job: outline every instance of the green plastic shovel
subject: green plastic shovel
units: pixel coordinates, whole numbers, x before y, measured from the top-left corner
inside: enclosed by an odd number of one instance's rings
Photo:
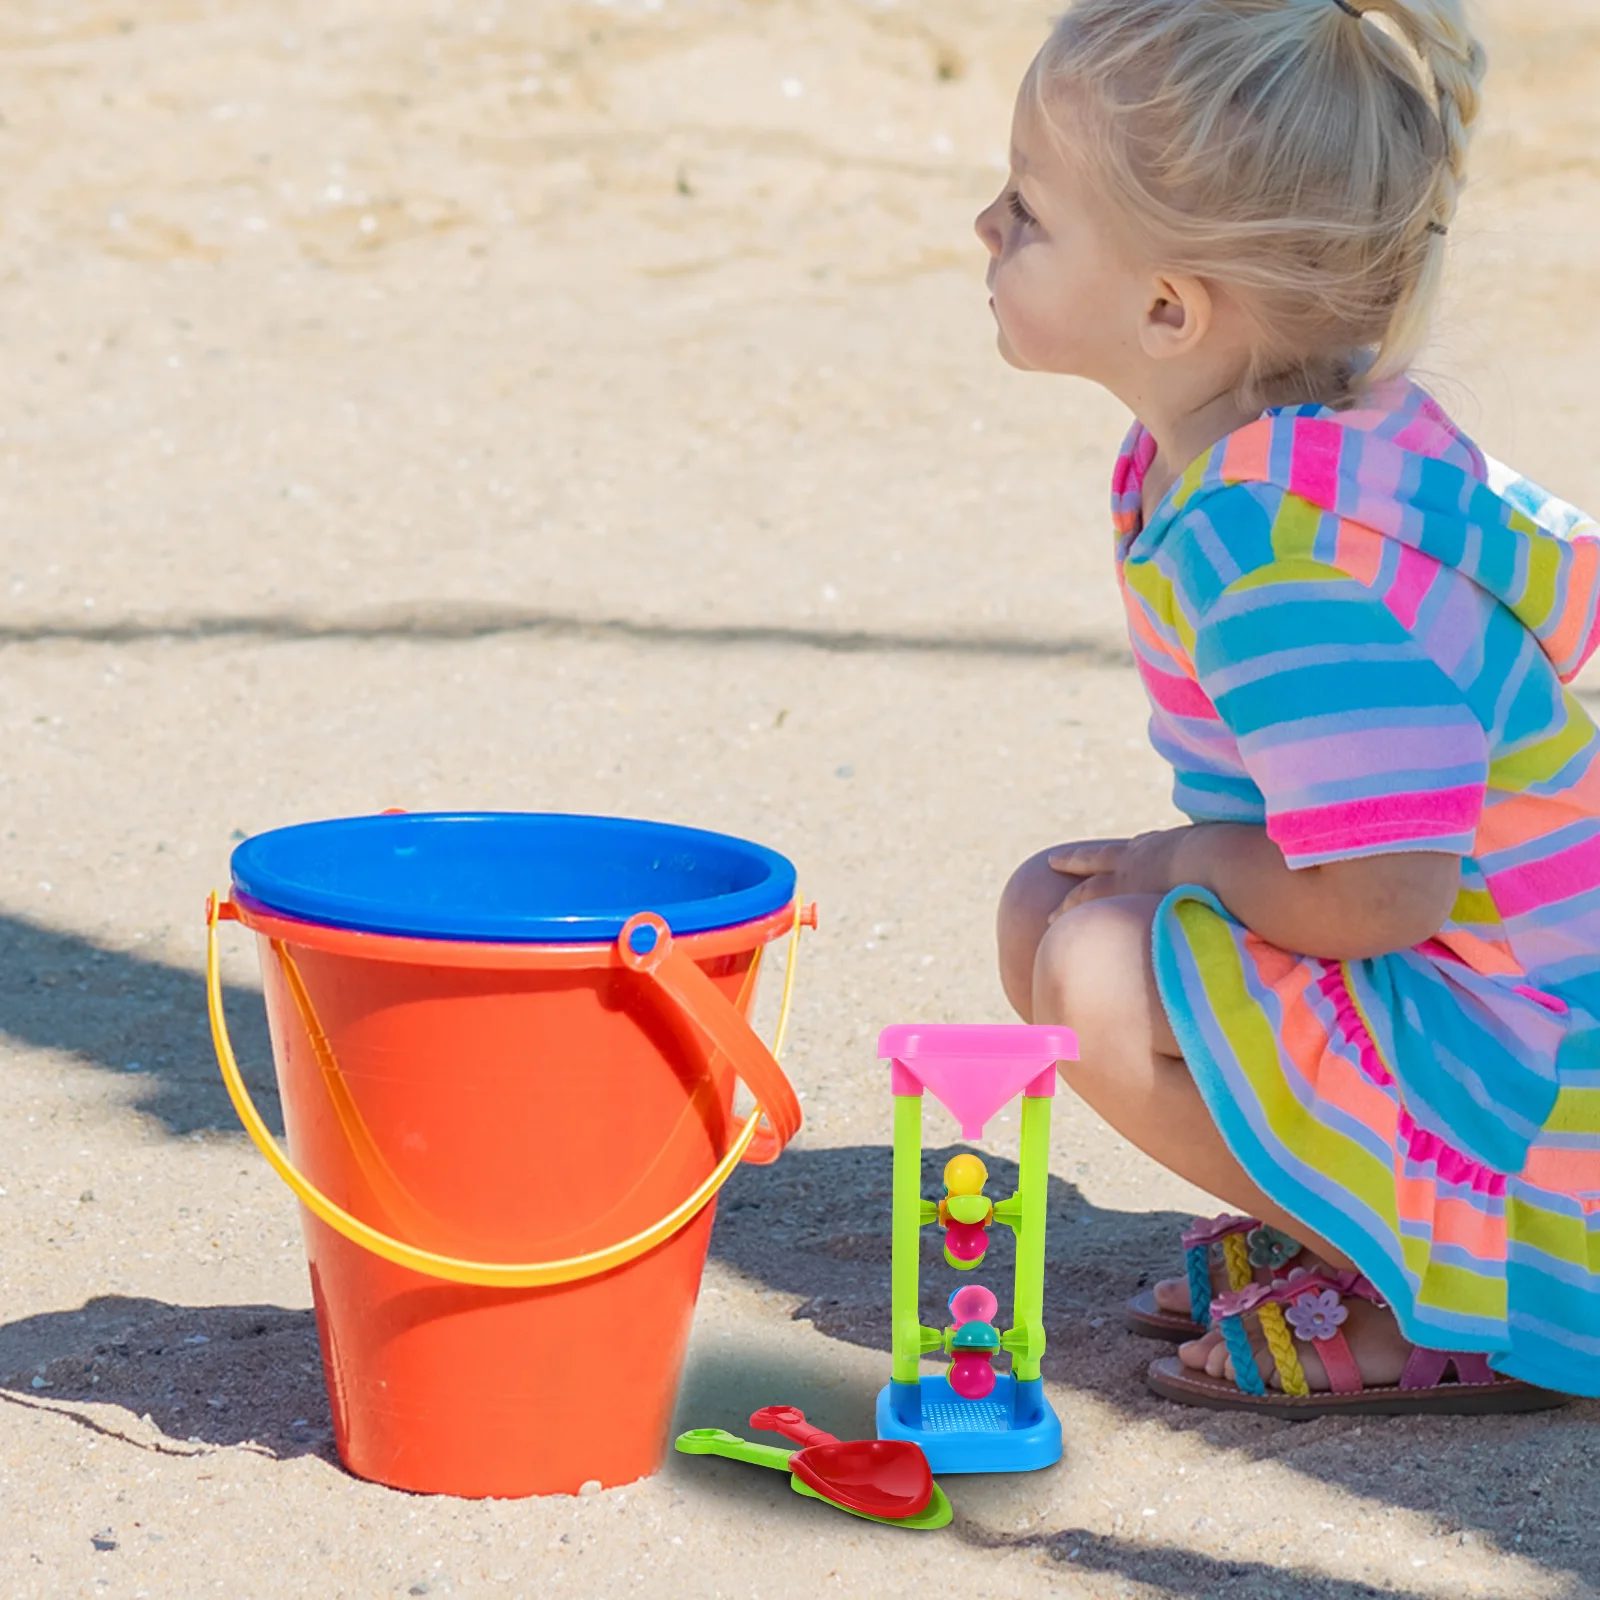
[[[747,1441],[720,1428],[690,1429],[675,1440],[675,1448],[682,1453],[720,1456],[790,1473],[790,1486],[796,1492],[857,1516],[892,1527],[929,1531],[943,1527],[952,1520],[952,1508],[942,1489],[935,1482],[931,1497],[923,1510],[911,1516],[898,1519],[876,1516],[852,1508],[821,1493],[791,1471],[790,1462],[793,1450]]]

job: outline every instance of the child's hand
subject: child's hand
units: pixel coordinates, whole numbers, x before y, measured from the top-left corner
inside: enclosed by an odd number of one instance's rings
[[[1147,894],[1163,897],[1181,882],[1176,861],[1179,842],[1194,831],[1191,826],[1146,833],[1129,840],[1087,841],[1049,856],[1049,866],[1061,874],[1080,878],[1049,918],[1050,923],[1075,906],[1106,897]]]
[[[1203,823],[1140,835],[1130,840],[1089,841],[1061,849],[1048,858],[1050,867],[1065,877],[1077,877],[1049,922],[1075,906],[1111,896],[1164,895],[1185,884],[1210,890],[1237,921],[1262,939],[1283,949],[1328,960],[1358,960],[1411,948],[1435,935],[1449,916],[1461,886],[1461,859],[1446,852],[1405,851],[1291,869],[1262,825]]]

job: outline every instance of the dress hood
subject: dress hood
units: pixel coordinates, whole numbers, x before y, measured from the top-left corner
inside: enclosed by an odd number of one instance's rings
[[[1414,385],[1404,380],[1374,390],[1369,407],[1340,413],[1319,406],[1275,410],[1232,434],[1187,472],[1168,500],[1172,515],[1192,507],[1197,497],[1240,483],[1266,483],[1454,569],[1511,611],[1536,639],[1564,684],[1575,676],[1600,644],[1600,523],[1483,454],[1456,429],[1434,401]]]

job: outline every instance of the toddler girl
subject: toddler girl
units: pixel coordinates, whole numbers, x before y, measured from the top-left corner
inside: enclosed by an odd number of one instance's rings
[[[1016,105],[1009,185],[979,218],[1002,354],[1015,366],[1091,378],[1138,416],[1113,476],[1116,566],[1157,750],[1172,764],[1184,828],[1046,850],[1016,870],[998,911],[1002,981],[1024,1019],[1076,1028],[1083,1059],[1063,1068],[1070,1085],[1119,1131],[1170,1169],[1249,1215],[1196,1225],[1186,1236],[1189,1270],[1131,1307],[1143,1330],[1191,1341],[1150,1369],[1152,1387],[1178,1401],[1279,1411],[1530,1409],[1600,1389],[1600,735],[1566,685],[1596,647],[1600,526],[1482,454],[1406,374],[1426,330],[1456,205],[1485,59],[1455,0],[1076,0],[1030,69]]]

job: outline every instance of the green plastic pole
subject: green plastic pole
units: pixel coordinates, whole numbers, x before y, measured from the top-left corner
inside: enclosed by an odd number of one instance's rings
[[[1038,1379],[1045,1341],[1042,1312],[1051,1099],[1024,1096],[1022,1100],[1018,1198],[1021,1206],[1016,1236],[1016,1251],[1013,1326],[1026,1335],[1026,1358],[1013,1356],[1013,1372],[1018,1382]]]
[[[894,1095],[891,1300],[892,1336],[892,1377],[895,1382],[918,1383],[921,1349],[918,1297],[920,1244],[922,1095]]]

